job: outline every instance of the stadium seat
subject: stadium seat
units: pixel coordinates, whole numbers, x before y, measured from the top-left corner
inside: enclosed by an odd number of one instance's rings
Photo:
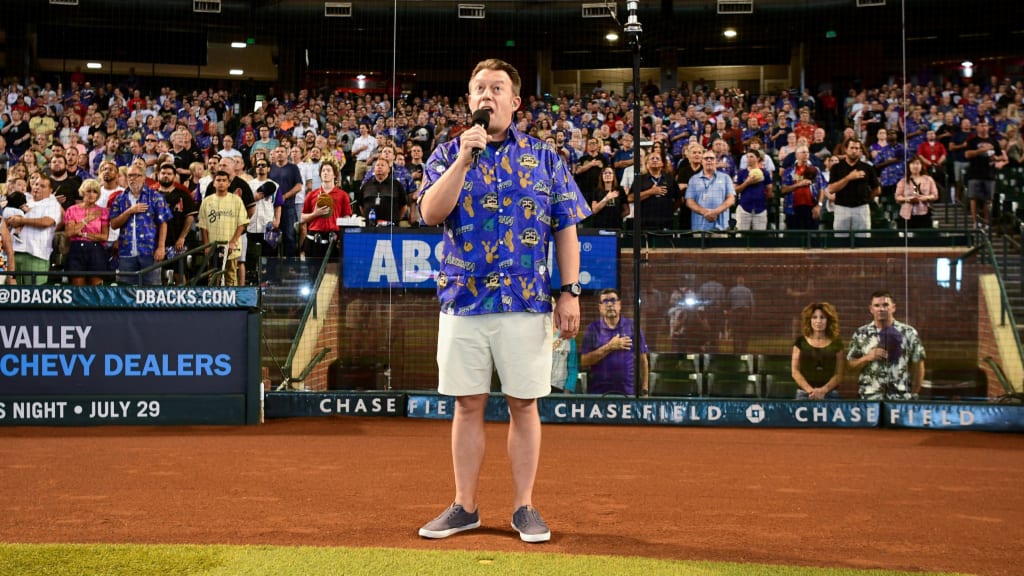
[[[750,354],[735,355],[727,354],[704,354],[703,359],[703,370],[705,382],[705,395],[712,397],[757,397],[761,395],[760,379],[754,369],[754,356]]]
[[[751,374],[755,374],[755,356],[751,354],[704,354],[702,360],[703,373],[718,373]]]
[[[759,355],[757,359],[757,373],[761,376],[764,398],[794,398],[798,387],[791,377],[791,355]]]
[[[708,397],[731,398],[756,398],[761,396],[761,390],[760,375],[754,374],[741,375],[708,373],[704,375],[706,382],[706,393]]]
[[[656,372],[674,372],[693,373],[700,372],[700,354],[693,353],[671,352],[650,352],[650,370]]]
[[[988,393],[987,375],[975,362],[968,360],[943,359],[944,360],[925,361],[926,373],[920,392],[921,399],[942,400],[986,400]]]
[[[663,397],[697,397],[702,395],[702,376],[698,373],[692,373],[685,375],[679,372],[669,373],[651,372],[649,382],[649,395]]]
[[[784,376],[780,375],[768,374],[763,376],[764,380],[764,397],[776,399],[794,399],[798,389],[797,385],[788,374]]]

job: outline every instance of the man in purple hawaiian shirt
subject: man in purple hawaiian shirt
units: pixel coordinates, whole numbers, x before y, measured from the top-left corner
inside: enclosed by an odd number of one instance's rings
[[[477,492],[485,445],[484,418],[493,370],[497,370],[508,405],[510,421],[508,446],[514,489],[512,524],[524,542],[549,541],[550,531],[532,504],[532,492],[539,459],[541,428],[536,399],[549,394],[552,351],[552,296],[549,289],[549,242],[553,236],[562,285],[553,316],[563,338],[574,338],[579,328],[579,245],[575,228],[590,212],[567,167],[551,145],[517,131],[512,119],[520,103],[521,79],[514,66],[492,58],[478,63],[469,82],[469,107],[480,121],[451,141],[438,146],[426,164],[419,202],[422,224],[444,224],[443,251],[437,281],[441,309],[438,341],[439,393],[457,397],[452,427],[452,447],[455,483],[455,503],[418,531],[423,538],[442,538],[480,526]]]
[[[150,285],[157,285],[161,284],[160,269],[151,270],[141,277],[131,274],[149,267],[165,259],[165,243],[168,221],[172,219],[172,214],[166,203],[162,194],[145,186],[144,181],[144,171],[136,166],[130,166],[127,171],[128,189],[114,199],[110,206],[110,228],[121,230],[119,238],[119,282],[132,283],[138,282]]]

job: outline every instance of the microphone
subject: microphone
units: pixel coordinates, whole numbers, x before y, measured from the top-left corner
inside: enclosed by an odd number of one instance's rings
[[[490,110],[486,109],[479,109],[473,113],[471,120],[472,125],[476,126],[477,125],[482,126],[486,131],[489,127],[490,117]],[[482,148],[474,148],[472,150],[473,168],[475,169],[478,165],[478,159],[482,152]]]

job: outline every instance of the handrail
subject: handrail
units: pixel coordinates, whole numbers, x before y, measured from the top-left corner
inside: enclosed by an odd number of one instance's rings
[[[986,356],[983,360],[993,371],[996,376],[1006,395],[1011,395],[1015,393],[1015,391],[1012,385],[1007,378],[1002,368],[996,360],[990,356]]]
[[[311,288],[311,294],[302,315],[289,352],[282,369],[285,376],[282,386],[292,380],[293,361],[298,351],[298,345],[310,316],[316,311],[317,294],[328,264],[331,260],[335,247],[335,243],[328,243],[327,251],[323,258],[315,280]],[[323,355],[317,354],[303,370],[303,374],[307,374],[312,367],[322,359]]]
[[[1022,347],[1021,339],[1009,300],[1005,285],[991,243],[986,235],[984,237],[984,246],[996,277],[999,288],[1001,305],[1000,316],[1001,324],[1008,318],[1010,327],[1014,337],[1017,353],[1020,358],[1024,359],[1024,347]]]
[[[768,249],[775,248],[816,249],[854,249],[862,247],[881,248],[887,247],[902,248],[908,239],[911,247],[958,247],[979,245],[982,232],[967,228],[917,229],[908,230],[887,228],[855,231],[835,230],[762,230],[740,231],[732,229],[723,231],[663,230],[648,230],[641,232],[650,248],[666,248],[679,247],[704,249],[715,248]],[[631,247],[631,232],[617,230],[622,247]]]
[[[133,272],[120,272],[116,270],[90,271],[49,270],[44,272],[30,271],[0,271],[0,278],[11,276],[18,278],[27,276],[32,278],[44,275],[48,278],[55,277],[97,277],[108,278],[116,282],[117,278],[134,276],[139,280],[146,274],[154,270],[166,268],[172,264],[178,263],[178,270],[182,278],[187,257],[198,252],[204,251],[208,248],[227,243],[221,242],[210,242],[186,251],[170,259],[157,262],[146,268]],[[211,274],[204,273],[189,281],[194,285],[196,280]],[[137,281],[128,285],[137,285],[142,283]]]

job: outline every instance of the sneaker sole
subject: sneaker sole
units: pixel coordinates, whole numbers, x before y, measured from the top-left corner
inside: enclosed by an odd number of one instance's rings
[[[440,531],[429,530],[425,528],[421,528],[419,531],[419,536],[432,539],[442,539],[461,532],[466,531],[480,527],[481,523],[478,519],[476,522],[463,526]]]
[[[537,543],[550,541],[551,536],[550,531],[540,534],[527,534],[522,532],[512,523],[511,525],[519,534],[521,540],[528,543]]]

